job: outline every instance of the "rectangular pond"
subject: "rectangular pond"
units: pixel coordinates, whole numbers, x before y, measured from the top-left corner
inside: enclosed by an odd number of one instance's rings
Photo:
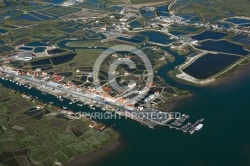
[[[141,32],[138,34],[142,35],[147,36],[149,37],[149,41],[151,42],[163,44],[168,44],[172,42],[173,40],[170,39],[169,36],[160,32],[152,31],[144,31],[146,32]]]
[[[229,18],[225,20],[225,21],[235,24],[245,24],[250,23],[250,19],[236,18]]]
[[[64,55],[51,58],[52,61],[54,65],[58,65],[72,60],[76,55],[75,53],[72,53]]]
[[[213,39],[216,40],[221,39],[227,36],[227,34],[225,33],[219,32],[208,30],[206,31],[205,31],[197,35],[191,37],[194,38],[192,39],[199,40]]]
[[[240,56],[229,55],[225,54],[206,54],[198,59],[193,63],[183,70],[186,73],[198,79],[204,79],[214,75],[215,74],[221,71],[233,63],[240,59]]]
[[[10,18],[13,20],[21,20],[34,21],[41,21],[41,19],[39,19],[28,14],[23,14],[21,15],[20,15],[16,17]]]
[[[240,55],[244,55],[244,56],[249,54],[249,52],[245,50],[244,50],[243,46],[238,44],[232,43],[226,40],[215,41],[211,40],[207,40],[199,44],[201,45],[196,47],[203,50],[204,50],[220,52],[225,53],[236,54]]]
[[[4,34],[8,32],[8,30],[2,29],[0,27],[0,34]]]

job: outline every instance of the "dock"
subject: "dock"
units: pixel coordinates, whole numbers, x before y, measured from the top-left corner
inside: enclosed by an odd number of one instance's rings
[[[187,133],[192,134],[196,131],[195,128],[197,126],[205,119],[200,118],[202,119],[199,119],[193,123],[187,122],[189,123],[184,124],[185,122],[189,117],[189,115],[187,115],[183,114],[181,118],[180,116],[180,118],[175,120],[169,124],[165,124],[165,126],[169,127],[170,129],[174,129],[179,130],[184,132],[182,133]]]

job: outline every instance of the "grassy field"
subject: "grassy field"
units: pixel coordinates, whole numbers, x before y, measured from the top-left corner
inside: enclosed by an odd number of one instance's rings
[[[250,9],[250,4],[248,0],[239,0],[235,1],[221,0],[205,0],[201,1],[185,0],[177,0],[176,3],[171,6],[170,10],[174,10],[176,12],[174,13],[183,14],[194,14],[201,18],[202,20],[207,22],[212,20],[216,20],[232,16],[232,15],[241,16],[250,16],[250,12],[249,7]]]
[[[87,119],[79,120],[68,120],[62,116],[52,115],[49,113],[53,111],[52,107],[48,106],[41,110],[27,111],[31,108],[33,108],[40,102],[38,101],[32,102],[22,97],[20,93],[17,93],[7,88],[1,87],[0,90],[0,127],[0,163],[8,165],[12,165],[19,166],[21,162],[24,165],[31,165],[32,162],[35,165],[52,165],[56,162],[65,163],[72,159],[79,154],[84,154],[104,144],[117,137],[117,133],[110,129],[109,128],[101,132],[97,130],[89,128],[88,125],[91,121]]]

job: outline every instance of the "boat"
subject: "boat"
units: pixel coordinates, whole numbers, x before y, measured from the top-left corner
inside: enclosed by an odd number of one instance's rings
[[[63,96],[58,96],[59,100],[61,101],[65,100],[61,97]]]
[[[197,131],[200,130],[203,126],[204,125],[200,123],[200,124],[195,127],[196,132]]]
[[[49,102],[49,104],[53,104],[53,102]]]
[[[199,125],[204,119],[200,119],[196,121],[193,125],[195,127]]]
[[[67,107],[65,106],[63,106],[63,109],[67,109]]]
[[[103,108],[101,109],[104,111],[107,109]]]
[[[182,129],[184,133],[188,132],[193,128],[193,124],[191,123],[189,123],[184,126],[180,128]]]
[[[82,104],[77,104],[77,105],[82,107],[84,105]]]
[[[47,93],[46,92],[42,92],[41,94],[46,95]]]
[[[190,132],[190,134],[193,134],[195,131],[193,128]]]
[[[73,104],[73,102],[69,102],[69,104]]]

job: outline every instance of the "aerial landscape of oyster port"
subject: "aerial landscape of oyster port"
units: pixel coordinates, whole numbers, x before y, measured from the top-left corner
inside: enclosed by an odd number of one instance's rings
[[[244,0],[78,0],[0,0],[0,166],[141,166],[167,165],[176,166],[188,165],[193,166],[250,166],[249,118],[250,72],[250,0]]]

